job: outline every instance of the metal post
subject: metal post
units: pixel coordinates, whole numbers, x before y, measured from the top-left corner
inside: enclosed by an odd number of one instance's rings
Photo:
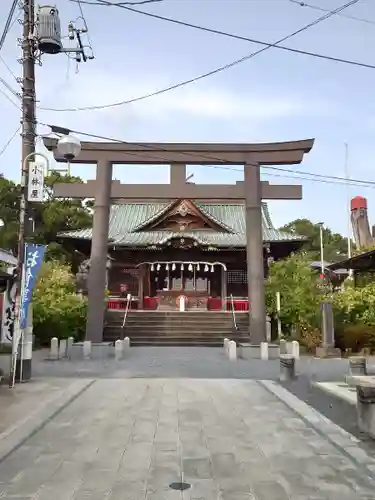
[[[276,299],[277,319],[277,325],[278,339],[280,339],[282,334],[282,328],[280,316],[281,312],[281,296],[280,292],[276,292]]]
[[[250,340],[252,344],[258,345],[262,342],[266,342],[266,317],[265,302],[264,269],[263,239],[260,170],[259,165],[254,165],[246,164],[244,167],[246,224],[247,252],[247,272],[248,288],[250,335]]]
[[[347,237],[347,255],[349,260],[352,257],[351,240],[352,229],[351,224],[351,217],[350,194],[350,188],[349,179],[350,181],[349,172],[349,154],[348,145],[349,144],[345,143],[345,175],[347,183],[347,232],[348,230]],[[353,280],[353,271],[351,268],[349,271],[349,278]]]
[[[18,341],[16,337],[19,333],[19,320],[22,280],[24,260],[25,234],[25,224],[27,220],[28,204],[27,200],[28,178],[28,159],[35,154],[35,110],[36,106],[35,95],[35,78],[34,41],[33,37],[34,27],[34,0],[24,0],[23,5],[24,14],[23,25],[22,56],[23,66],[22,99],[22,159],[21,182],[21,189],[18,242],[18,259],[16,283],[15,322],[15,326],[18,325],[18,329],[14,328],[13,334],[12,365],[12,371],[15,372],[16,364],[17,349],[16,345]],[[14,386],[13,382],[15,373],[12,373],[10,379],[10,387]]]
[[[227,272],[224,267],[223,265],[221,268],[221,277],[222,297],[222,310],[226,311],[227,310],[226,306],[227,294]]]
[[[97,167],[96,186],[97,190],[95,198],[94,214],[93,219],[93,231],[91,247],[90,264],[88,279],[88,308],[86,328],[86,340],[94,342],[102,342],[105,311],[105,302],[106,296],[105,291],[107,267],[108,240],[110,201],[113,165],[106,161],[99,161]]]
[[[25,221],[27,218],[27,214],[26,210],[22,215],[22,210],[20,210],[19,243],[23,241],[23,249],[21,253],[19,247],[18,264],[18,268],[17,277],[21,279],[21,285],[17,282],[15,303],[14,324],[12,342],[12,363],[10,380],[12,380],[11,387],[14,387],[15,379],[15,375],[17,364],[19,342],[27,341],[27,336],[25,336],[24,332],[20,327],[20,314],[21,302],[23,294],[25,275],[24,277],[25,265],[24,259],[25,239]],[[27,180],[29,171],[29,162],[37,156],[42,157],[46,162],[46,172],[48,175],[49,169],[49,159],[45,154],[34,151],[25,156],[22,163],[22,172],[27,172]],[[24,201],[27,206],[28,202],[28,185],[26,182],[25,191],[25,195],[21,194],[21,204],[24,195]],[[20,365],[20,373],[22,376],[23,366],[23,360],[21,356]],[[27,372],[31,374],[31,357],[27,368]],[[23,351],[23,344],[21,344],[21,348]],[[20,264],[21,260],[22,255],[22,264]],[[21,375],[19,379],[23,379]]]
[[[324,253],[323,234],[323,222],[321,222],[319,223],[320,233],[320,251],[321,269],[321,277],[323,280],[325,272],[324,259]]]

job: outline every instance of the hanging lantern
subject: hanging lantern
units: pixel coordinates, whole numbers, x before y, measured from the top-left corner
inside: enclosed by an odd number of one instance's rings
[[[172,271],[175,271],[176,270],[176,266],[174,262],[172,265]]]
[[[182,262],[181,267],[181,271],[185,270],[184,269],[184,265]]]
[[[158,264],[156,269],[158,270],[156,271],[160,271],[161,266],[162,265]]]
[[[151,264],[151,270],[153,273],[154,269],[154,264]]]
[[[191,263],[190,263],[188,267],[189,272],[190,271],[193,271],[193,267]]]
[[[214,271],[214,265],[212,265],[211,268],[211,273],[215,272]]]
[[[207,263],[204,268],[204,272],[208,272],[209,269]]]
[[[200,266],[198,262],[196,269],[198,271],[200,271]]]
[[[165,268],[167,272],[169,269],[169,264],[167,263]]]

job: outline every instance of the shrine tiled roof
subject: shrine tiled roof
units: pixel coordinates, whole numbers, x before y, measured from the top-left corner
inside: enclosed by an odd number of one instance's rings
[[[174,238],[194,238],[199,245],[203,245],[219,247],[236,247],[240,248],[246,246],[246,235],[245,208],[243,204],[204,203],[194,202],[195,206],[208,218],[223,228],[222,231],[207,229],[188,230],[181,232],[174,232],[166,230],[144,231],[140,230],[151,221],[167,211],[171,203],[135,203],[117,204],[111,206],[109,227],[109,239],[112,245],[128,247],[142,247],[156,245],[162,245]],[[267,204],[262,202],[263,242],[303,241],[304,237],[275,229],[272,223]],[[92,236],[92,228],[62,233],[58,236],[65,238],[90,240]]]

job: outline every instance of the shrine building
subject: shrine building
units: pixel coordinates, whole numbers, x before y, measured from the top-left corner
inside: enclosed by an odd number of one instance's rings
[[[248,295],[246,253],[246,228],[244,203],[218,203],[185,199],[176,199],[168,203],[152,202],[122,203],[111,205],[110,213],[108,243],[108,254],[110,258],[107,281],[108,285],[108,309],[125,309],[128,294],[131,294],[131,310],[179,311],[181,295],[184,297],[186,311],[208,310],[214,311],[234,309],[240,311],[248,310]],[[262,210],[264,274],[266,278],[269,264],[273,260],[286,257],[300,248],[304,241],[303,237],[280,231],[273,226],[267,203],[262,202]],[[90,253],[92,228],[60,234],[64,242],[89,258]]]

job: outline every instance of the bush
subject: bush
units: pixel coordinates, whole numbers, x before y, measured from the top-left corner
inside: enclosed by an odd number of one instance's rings
[[[375,328],[371,326],[363,324],[345,324],[335,329],[336,347],[340,348],[342,351],[349,350],[354,353],[357,353],[361,351],[365,348],[369,348],[371,352],[375,350]]]
[[[316,329],[307,328],[301,330],[299,338],[300,345],[306,348],[307,352],[315,353],[317,347],[321,345],[322,338],[320,330]]]
[[[335,293],[333,297],[334,301],[334,308],[336,319],[336,323],[340,324],[363,325],[375,326],[375,283],[370,283],[365,286],[354,288],[354,284],[349,281],[345,283],[343,291]]]
[[[344,285],[343,290],[333,295],[333,300],[335,319],[335,330],[336,346],[343,350],[349,349],[356,354],[364,348],[368,348],[375,351],[375,283],[371,282],[362,287],[354,287],[354,283],[349,279]]]
[[[77,295],[75,289],[75,279],[69,267],[56,262],[48,262],[43,264],[34,290],[32,302],[33,306],[33,323],[35,336],[40,345],[47,345],[52,337],[56,337],[60,339],[64,339],[72,336],[77,341],[82,339],[84,335],[87,309],[87,299]]]
[[[266,284],[266,301],[268,314],[276,318],[277,316],[276,303],[276,293],[279,292],[281,297],[281,305],[280,318],[282,325],[283,331],[289,336],[294,328],[299,339],[303,331],[308,330],[314,330],[319,324],[319,304],[322,298],[322,293],[317,284],[316,274],[311,267],[308,257],[301,254],[295,254],[286,259],[277,261],[271,264],[269,271],[269,275]]]

